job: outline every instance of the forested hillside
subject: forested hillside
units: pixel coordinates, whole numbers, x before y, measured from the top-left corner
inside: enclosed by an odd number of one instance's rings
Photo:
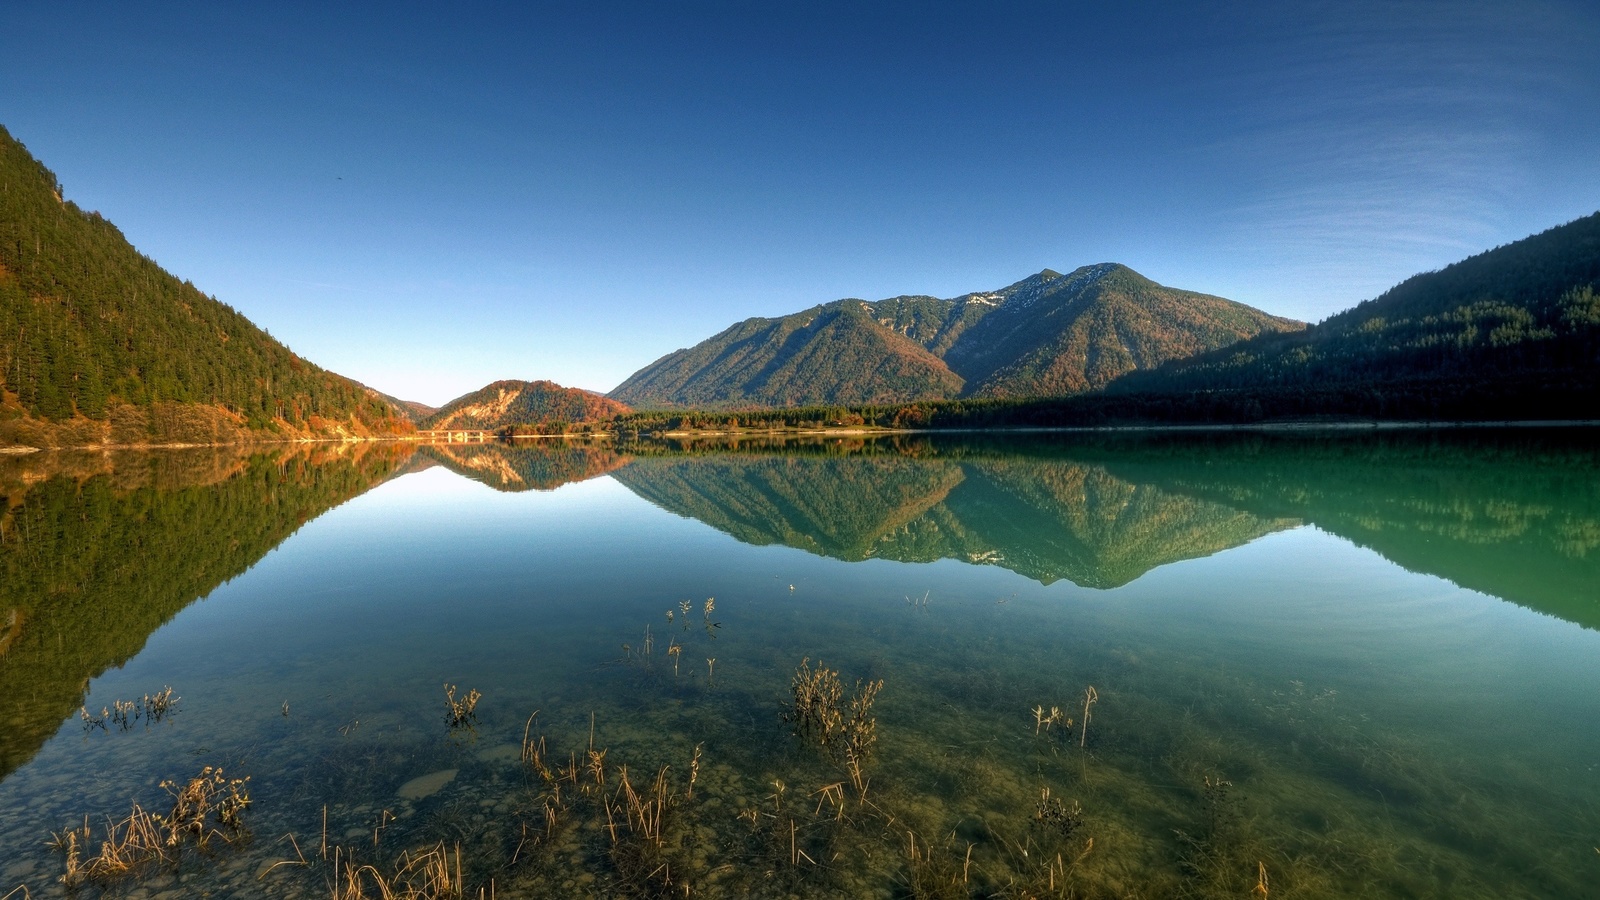
[[[1066,396],[1099,389],[1118,377],[1261,334],[1292,333],[1304,327],[1303,323],[1277,317],[1224,298],[1162,286],[1123,265],[1109,263],[1082,267],[1063,277],[1035,276],[1037,283],[1022,282],[987,316],[967,329],[944,356],[947,363],[967,381],[965,396],[1003,398]]]
[[[957,396],[964,382],[915,339],[881,326],[868,305],[858,300],[842,300],[776,319],[753,318],[737,324],[691,348],[675,351],[632,375],[609,396],[634,406],[667,407],[795,406],[800,405],[886,403]],[[935,308],[927,330],[935,333],[948,309]]]
[[[535,381],[501,380],[455,399],[420,420],[423,427],[432,429],[508,430],[514,432],[562,431],[570,425],[598,422],[631,412],[625,404],[585,390],[565,387],[547,380]]]
[[[382,395],[300,358],[234,309],[172,275],[133,248],[111,222],[66,200],[55,176],[0,127],[0,395],[0,443],[217,442],[287,434],[369,433],[410,427]]]
[[[713,409],[842,405],[878,405],[969,397],[1008,398],[1066,396],[1096,389],[1125,373],[1228,344],[1267,331],[1295,330],[1304,326],[1222,298],[1164,287],[1119,264],[1085,266],[1066,275],[1047,269],[1004,288],[946,299],[911,294],[878,301],[841,300],[777,319],[750,318],[692,347],[670,353],[631,376],[610,395],[636,407]]]
[[[1259,391],[1267,394],[1358,387],[1399,398],[1437,394],[1440,401],[1458,405],[1480,392],[1502,404],[1508,387],[1546,415],[1567,418],[1574,410],[1569,406],[1600,387],[1600,222],[1600,212],[1450,265],[1443,270],[1416,275],[1379,296],[1298,333],[1264,335],[1238,345],[1121,379],[1112,389],[1120,393],[1169,393],[1203,391]]]

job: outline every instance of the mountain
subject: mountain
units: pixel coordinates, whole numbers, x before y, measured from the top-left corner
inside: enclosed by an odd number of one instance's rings
[[[415,401],[408,401],[386,394],[380,394],[381,399],[393,407],[397,415],[401,416],[414,424],[420,424],[438,412],[439,408],[431,406]]]
[[[919,342],[878,323],[873,306],[858,300],[841,300],[777,319],[754,318],[741,322],[695,346],[669,354],[632,375],[608,396],[634,406],[724,407],[742,405],[776,406],[886,403],[958,396],[963,380]]]
[[[1123,377],[1110,390],[1122,393],[1260,391],[1274,394],[1359,388],[1379,396],[1418,397],[1423,406],[1405,413],[1427,415],[1429,396],[1451,408],[1437,411],[1452,415],[1471,413],[1472,406],[1486,401],[1505,406],[1506,415],[1526,419],[1533,405],[1546,406],[1548,415],[1570,417],[1569,400],[1586,406],[1592,416],[1600,384],[1600,212],[1404,281],[1382,294],[1300,332],[1264,334],[1243,343]]]
[[[455,399],[423,419],[421,425],[428,429],[450,429],[497,430],[522,426],[550,426],[597,422],[632,411],[626,405],[596,393],[562,386],[545,380],[531,382],[503,379]]]
[[[1271,331],[1292,330],[1303,326],[1221,298],[1164,287],[1119,264],[1082,267],[1066,276],[1048,269],[1004,288],[947,299],[910,295],[877,301],[841,300],[777,319],[750,318],[693,347],[670,353],[626,379],[610,396],[642,408],[885,404],[962,397],[1012,397],[1074,394],[1098,388],[1125,373]]]
[[[0,442],[52,446],[67,444],[218,443],[265,437],[358,435],[409,430],[405,417],[378,393],[302,359],[235,310],[167,272],[133,248],[110,222],[63,199],[58,179],[0,127]]]
[[[945,354],[945,361],[968,382],[967,395],[985,397],[1061,396],[1095,390],[1124,374],[1227,345],[1263,333],[1293,332],[1305,326],[1223,298],[1161,286],[1123,265],[1109,263],[1081,268],[1066,276],[1052,277],[1048,271],[1007,288],[992,312],[966,329]]]

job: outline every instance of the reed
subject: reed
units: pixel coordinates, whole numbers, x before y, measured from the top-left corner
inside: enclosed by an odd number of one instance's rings
[[[483,695],[475,689],[469,690],[467,694],[459,698],[456,697],[457,686],[449,683],[444,683],[447,707],[446,722],[451,729],[471,726],[476,723],[476,706]]]
[[[334,900],[464,900],[466,896],[461,870],[461,853],[459,845],[449,849],[441,842],[429,849],[403,852],[397,861],[392,872],[386,874],[373,865],[360,863],[353,854],[346,854],[340,847],[336,852],[334,874],[329,896]],[[476,896],[481,898],[489,895],[481,889]]]
[[[289,841],[295,852],[297,858],[279,860],[263,871],[257,877],[258,882],[263,880],[280,866],[298,866],[305,869],[311,865],[305,858],[298,845],[297,841],[292,833],[288,833],[280,841],[285,840]]]
[[[530,730],[539,713],[537,709],[527,720],[521,746],[520,758],[523,764],[537,774],[546,785],[554,785],[557,780],[555,773],[551,770],[545,759],[547,751],[545,738],[541,735],[534,738]]]
[[[243,829],[243,814],[252,803],[247,787],[249,779],[227,779],[221,769],[206,766],[199,775],[182,784],[169,780],[161,782],[160,786],[174,798],[172,810],[164,821],[169,833],[168,846],[177,846],[181,833],[191,834],[203,849],[212,836],[238,835]],[[210,824],[214,818],[220,829]]]
[[[163,864],[176,864],[188,844],[205,851],[215,837],[230,845],[244,835],[243,813],[251,804],[247,786],[248,779],[228,779],[220,768],[207,767],[197,776],[182,783],[166,780],[159,784],[174,800],[170,811],[163,816],[134,804],[129,815],[121,820],[108,820],[94,856],[82,857],[94,838],[87,817],[82,828],[53,834],[50,846],[65,856],[65,870],[60,882],[71,887],[87,881],[120,879]]]
[[[1052,796],[1050,788],[1046,786],[1041,789],[1040,799],[1036,805],[1033,821],[1036,826],[1044,828],[1063,839],[1068,838],[1083,825],[1083,818],[1081,808],[1075,799],[1069,807],[1058,798]]]
[[[1031,711],[1035,719],[1035,734],[1049,736],[1054,728],[1059,726],[1065,733],[1069,733],[1074,721],[1069,717],[1058,707],[1052,706],[1047,714],[1042,705],[1037,705]]]
[[[151,722],[159,722],[174,709],[181,698],[173,696],[173,688],[169,686],[164,686],[163,690],[154,694],[148,694],[143,697],[141,703],[143,713]]]
[[[968,845],[962,866],[957,868],[947,846],[944,853],[925,840],[919,844],[915,833],[908,830],[906,861],[907,870],[905,889],[908,896],[917,900],[952,900],[969,897],[970,860],[972,845]]]
[[[836,735],[843,731],[843,716],[842,709],[843,687],[837,672],[826,668],[821,664],[814,670],[810,669],[808,657],[803,659],[791,681],[792,705],[783,713],[783,718],[793,724],[794,734],[826,748],[832,745]]]
[[[1082,727],[1080,738],[1080,748],[1086,747],[1087,729],[1090,721],[1091,707],[1099,700],[1097,690],[1091,685],[1086,688],[1085,694]]]
[[[844,782],[836,782],[821,787],[810,795],[818,798],[817,805],[813,813],[813,818],[821,818],[823,805],[830,805],[834,812],[832,818],[838,820],[843,818],[844,804]]]

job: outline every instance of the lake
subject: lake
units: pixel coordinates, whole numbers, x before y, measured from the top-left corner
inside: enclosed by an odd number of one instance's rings
[[[35,454],[0,464],[0,896],[515,897],[1594,897],[1600,863],[1600,435],[1584,429],[903,437],[726,442],[308,445],[267,449]]]

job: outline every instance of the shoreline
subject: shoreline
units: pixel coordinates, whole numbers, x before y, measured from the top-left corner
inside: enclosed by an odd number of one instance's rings
[[[1600,419],[1576,420],[1520,420],[1442,421],[1414,420],[1298,421],[1251,423],[1161,424],[1085,426],[1044,426],[898,429],[857,427],[835,428],[793,428],[750,430],[679,430],[637,434],[642,438],[751,437],[797,436],[816,437],[872,437],[898,435],[977,434],[1250,433],[1368,432],[1422,430],[1600,428]],[[505,440],[615,440],[620,433],[611,431],[525,434],[454,441],[403,435],[201,443],[86,444],[55,447],[37,447],[17,444],[0,446],[0,456],[18,456],[54,452],[162,450],[324,444],[355,444],[397,442],[446,446],[495,443]]]

